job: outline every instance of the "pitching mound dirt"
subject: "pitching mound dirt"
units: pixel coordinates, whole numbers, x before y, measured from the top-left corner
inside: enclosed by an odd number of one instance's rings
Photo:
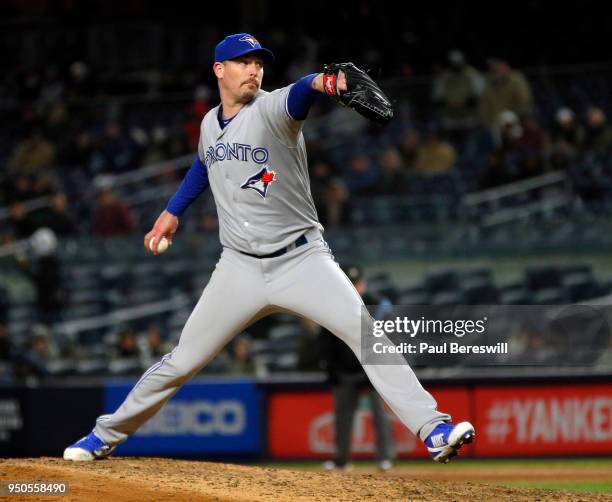
[[[383,474],[337,473],[313,472],[181,460],[130,457],[83,463],[69,463],[56,458],[16,459],[0,460],[0,481],[66,481],[69,485],[69,495],[60,497],[25,497],[27,501],[38,500],[48,502],[52,500],[107,501],[211,501],[222,502],[355,501],[466,501],[498,500],[511,501],[534,501],[538,500],[575,501],[612,500],[612,496],[604,494],[588,494],[576,492],[509,488],[460,480],[445,481],[400,477]]]

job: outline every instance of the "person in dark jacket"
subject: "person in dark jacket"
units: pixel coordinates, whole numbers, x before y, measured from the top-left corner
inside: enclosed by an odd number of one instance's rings
[[[354,419],[361,395],[366,395],[370,403],[376,435],[376,457],[379,469],[386,470],[390,469],[395,455],[390,421],[385,411],[383,400],[371,385],[358,359],[347,345],[337,337],[329,334],[321,334],[322,366],[326,369],[329,380],[333,387],[335,414],[335,433],[336,453],[335,460],[323,463],[327,470],[340,469],[345,470],[350,468],[350,446]],[[390,300],[382,296],[366,292],[367,284],[360,267],[350,266],[343,269],[363,299],[366,306],[375,306],[375,311],[370,313],[375,317],[381,317],[391,306]]]

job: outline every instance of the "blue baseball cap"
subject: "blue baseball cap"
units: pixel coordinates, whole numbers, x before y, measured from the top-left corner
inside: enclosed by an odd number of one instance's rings
[[[258,53],[262,58],[264,62],[273,62],[274,56],[270,50],[263,48],[257,39],[248,33],[240,33],[227,36],[215,47],[215,62],[221,62],[227,60],[235,59],[244,55],[254,53]]]

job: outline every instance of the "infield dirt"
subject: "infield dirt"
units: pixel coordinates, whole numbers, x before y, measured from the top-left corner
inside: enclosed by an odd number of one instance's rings
[[[489,483],[508,479],[503,472],[489,472],[482,470],[479,474],[469,473],[470,480],[447,477],[443,466],[415,470],[413,477],[407,468],[385,473],[333,473],[156,458],[114,457],[106,460],[84,463],[69,463],[57,458],[11,459],[0,459],[0,481],[47,482],[66,481],[69,485],[69,495],[58,497],[51,496],[8,498],[3,500],[77,501],[212,501],[221,502],[358,501],[471,501],[588,501],[599,500],[612,501],[612,494],[602,494],[553,490],[511,488]],[[523,479],[538,476],[530,468],[521,473],[513,469],[513,475]],[[546,475],[566,479],[570,472],[561,472]],[[610,475],[608,470],[598,475]]]

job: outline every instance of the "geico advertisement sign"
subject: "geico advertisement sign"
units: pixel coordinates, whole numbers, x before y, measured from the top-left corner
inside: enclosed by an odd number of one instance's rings
[[[148,436],[157,435],[161,436],[192,435],[206,436],[218,434],[227,436],[244,434],[247,423],[247,414],[243,403],[237,400],[226,400],[215,402],[204,400],[196,400],[194,401],[170,401],[135,434],[139,436]]]
[[[475,446],[477,454],[535,453],[612,453],[612,385],[578,385],[562,386],[552,386],[485,388],[475,390],[475,403],[478,419],[477,429],[480,433]]]

